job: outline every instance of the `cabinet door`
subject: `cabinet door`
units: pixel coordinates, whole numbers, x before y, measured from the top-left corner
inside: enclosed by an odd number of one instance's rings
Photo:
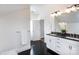
[[[63,55],[70,55],[70,51],[69,46],[70,45],[67,39],[62,38],[61,40],[62,42],[61,41],[62,45],[62,48],[61,48],[63,52]]]
[[[79,47],[77,46],[72,45],[71,48],[71,55],[79,55]]]
[[[71,55],[79,55],[79,42],[73,41],[72,40],[70,44],[72,45],[70,45]]]
[[[65,43],[64,43],[62,47],[63,55],[70,55],[70,53],[69,44]]]
[[[55,43],[56,37],[51,36],[51,48],[54,52],[55,50],[55,45],[56,41]]]
[[[47,48],[51,49],[51,39],[49,35],[45,35],[45,41]]]
[[[59,38],[57,38],[56,43],[56,52],[62,55],[69,55],[70,53],[69,46],[69,42],[68,44],[67,39]]]

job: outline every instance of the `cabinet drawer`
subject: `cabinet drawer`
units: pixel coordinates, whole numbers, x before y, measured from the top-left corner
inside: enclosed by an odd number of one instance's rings
[[[79,51],[73,51],[72,50],[71,55],[79,55]]]
[[[61,54],[61,51],[57,50],[55,52],[59,54]]]
[[[56,45],[63,45],[65,43],[58,41],[56,41]]]
[[[79,46],[75,45],[71,45],[71,50],[74,51],[79,51]]]
[[[65,53],[64,50],[58,49],[56,49],[56,53],[57,53],[61,55],[67,55],[69,53]]]
[[[58,53],[64,55],[69,55],[70,53],[70,51],[68,47],[67,48],[65,47],[56,47],[56,52],[60,52]]]
[[[72,40],[68,42],[72,45],[78,46],[79,48],[79,42],[75,41],[72,41]]]

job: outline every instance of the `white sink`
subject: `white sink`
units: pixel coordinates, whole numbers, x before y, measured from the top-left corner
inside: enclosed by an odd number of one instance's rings
[[[49,34],[52,35],[56,35],[54,34]]]

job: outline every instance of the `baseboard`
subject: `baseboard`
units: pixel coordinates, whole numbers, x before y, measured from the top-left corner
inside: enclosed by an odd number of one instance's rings
[[[59,54],[48,48],[47,49],[47,50],[50,54],[55,55],[59,55]]]
[[[32,49],[29,49],[18,53],[18,55],[30,55],[30,50]]]

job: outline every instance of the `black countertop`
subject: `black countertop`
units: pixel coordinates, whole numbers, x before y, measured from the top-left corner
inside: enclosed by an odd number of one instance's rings
[[[64,36],[55,34],[53,34],[49,33],[51,34],[46,34],[48,35],[56,37],[62,38],[75,41],[79,42],[79,38],[76,38]]]

